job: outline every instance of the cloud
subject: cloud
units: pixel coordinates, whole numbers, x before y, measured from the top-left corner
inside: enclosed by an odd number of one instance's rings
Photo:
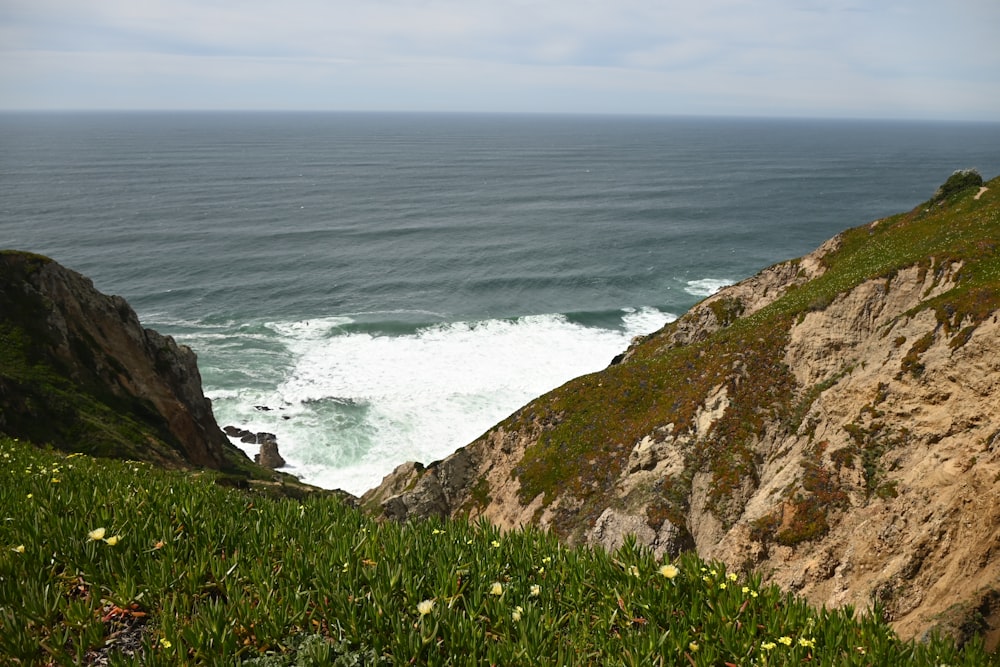
[[[0,9],[0,103],[8,107],[171,108],[358,108],[827,115],[1000,118],[996,89],[1000,55],[990,28],[1000,24],[1000,4],[985,0],[959,0],[951,4],[905,1],[702,0],[698,3],[649,0],[548,0],[371,0],[361,3],[313,0],[269,1],[165,0],[9,0]],[[953,102],[927,95],[923,86],[949,91]]]

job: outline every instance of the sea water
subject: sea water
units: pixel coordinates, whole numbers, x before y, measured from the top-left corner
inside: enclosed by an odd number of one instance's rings
[[[845,228],[913,208],[958,168],[977,167],[987,179],[1000,172],[1000,124],[518,115],[307,113],[0,113],[0,246],[43,253],[93,279],[98,289],[126,297],[145,324],[193,348],[219,424],[275,433],[290,471],[311,483],[361,493],[404,460],[431,462],[466,444],[534,397],[576,376],[603,368],[636,336],[654,331],[709,294],[778,261],[802,255]]]

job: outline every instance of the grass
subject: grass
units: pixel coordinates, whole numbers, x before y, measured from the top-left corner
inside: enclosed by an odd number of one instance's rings
[[[713,665],[986,665],[992,660],[975,641],[961,648],[939,637],[918,644],[899,641],[876,614],[853,619],[851,610],[817,610],[752,575],[738,575],[688,554],[672,562],[656,561],[649,551],[630,542],[614,553],[561,546],[553,536],[530,529],[503,534],[485,523],[425,521],[403,524],[375,522],[333,496],[313,496],[301,501],[270,497],[216,485],[214,476],[166,471],[145,463],[110,461],[46,450],[10,439],[0,439],[0,652],[10,664],[107,664],[388,665]]]

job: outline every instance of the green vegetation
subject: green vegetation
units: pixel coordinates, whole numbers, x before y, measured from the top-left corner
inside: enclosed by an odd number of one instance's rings
[[[718,389],[725,388],[729,402],[725,415],[708,436],[688,444],[687,461],[698,470],[712,472],[711,510],[728,526],[744,495],[757,484],[753,446],[767,423],[779,423],[794,435],[813,402],[830,384],[800,388],[782,360],[792,324],[812,311],[825,309],[840,295],[868,280],[882,280],[890,290],[893,278],[904,269],[918,265],[938,285],[949,269],[956,270],[954,285],[936,297],[927,299],[906,316],[925,310],[935,312],[939,336],[946,336],[953,350],[967,342],[977,325],[1000,308],[1000,179],[994,179],[980,199],[972,175],[949,178],[946,196],[929,200],[912,211],[846,231],[839,237],[840,245],[822,258],[826,270],[821,276],[790,289],[770,305],[748,316],[732,297],[709,305],[723,328],[702,340],[679,346],[669,341],[677,323],[645,338],[626,362],[572,381],[530,404],[503,424],[510,431],[537,421],[549,424],[515,472],[521,483],[521,500],[526,503],[542,493],[546,505],[567,492],[582,503],[555,517],[553,527],[561,534],[572,534],[597,515],[633,445],[670,424],[673,435],[690,434],[699,406]],[[933,332],[912,344],[900,370],[913,377],[921,373],[920,355],[935,338]],[[886,450],[866,443],[871,483],[877,480],[874,457]],[[672,506],[658,513],[682,517],[687,508],[666,497],[658,500]],[[824,523],[815,515],[803,537],[822,534]],[[826,511],[805,492],[800,500],[805,511]]]
[[[853,620],[851,610],[817,610],[750,575],[738,575],[689,555],[664,563],[631,542],[614,553],[562,547],[552,536],[531,530],[502,534],[486,523],[445,522],[377,523],[331,496],[313,496],[302,501],[276,499],[219,485],[209,473],[200,476],[160,470],[146,463],[107,461],[49,451],[9,439],[0,439],[0,636],[0,653],[12,664],[104,664],[391,665],[395,664],[522,665],[837,665],[986,665],[992,660],[975,640],[960,649],[940,637],[920,644],[900,642],[875,614]]]
[[[961,169],[954,172],[938,190],[933,197],[933,201],[939,201],[971,188],[978,188],[983,185],[983,178],[976,169]]]

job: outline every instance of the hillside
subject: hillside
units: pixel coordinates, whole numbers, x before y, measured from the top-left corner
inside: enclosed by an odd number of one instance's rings
[[[890,665],[978,667],[997,663],[976,640],[960,648],[944,637],[918,643],[901,641],[876,617],[853,619],[849,610],[817,610],[753,575],[739,575],[689,554],[665,562],[632,543],[610,553],[602,549],[567,548],[550,535],[531,529],[503,534],[487,522],[440,521],[377,522],[333,495],[313,495],[300,501],[219,487],[209,474],[170,471],[148,464],[49,451],[0,436],[0,549],[0,661],[5,665],[240,665],[263,667],[316,667],[358,665],[555,665],[713,667],[724,664],[853,666]]]
[[[910,211],[844,232],[805,257],[774,266],[701,302],[679,320],[636,342],[607,369],[570,382],[527,405],[475,441],[440,462],[403,465],[362,499],[370,510],[395,519],[430,515],[482,517],[505,529],[532,524],[550,529],[570,543],[617,547],[630,534],[659,553],[676,554],[688,548],[739,571],[760,571],[766,579],[823,606],[881,607],[902,637],[918,637],[934,626],[962,636],[981,632],[995,646],[1000,627],[1000,364],[997,309],[1000,304],[1000,178],[981,186],[957,173],[929,200]]]
[[[225,470],[246,467],[246,456],[229,442],[214,420],[210,402],[204,397],[195,354],[169,337],[142,327],[133,309],[120,297],[100,294],[89,279],[45,257],[17,251],[1,251],[0,256],[0,433],[42,444],[102,456],[149,461],[172,467],[206,467]]]

